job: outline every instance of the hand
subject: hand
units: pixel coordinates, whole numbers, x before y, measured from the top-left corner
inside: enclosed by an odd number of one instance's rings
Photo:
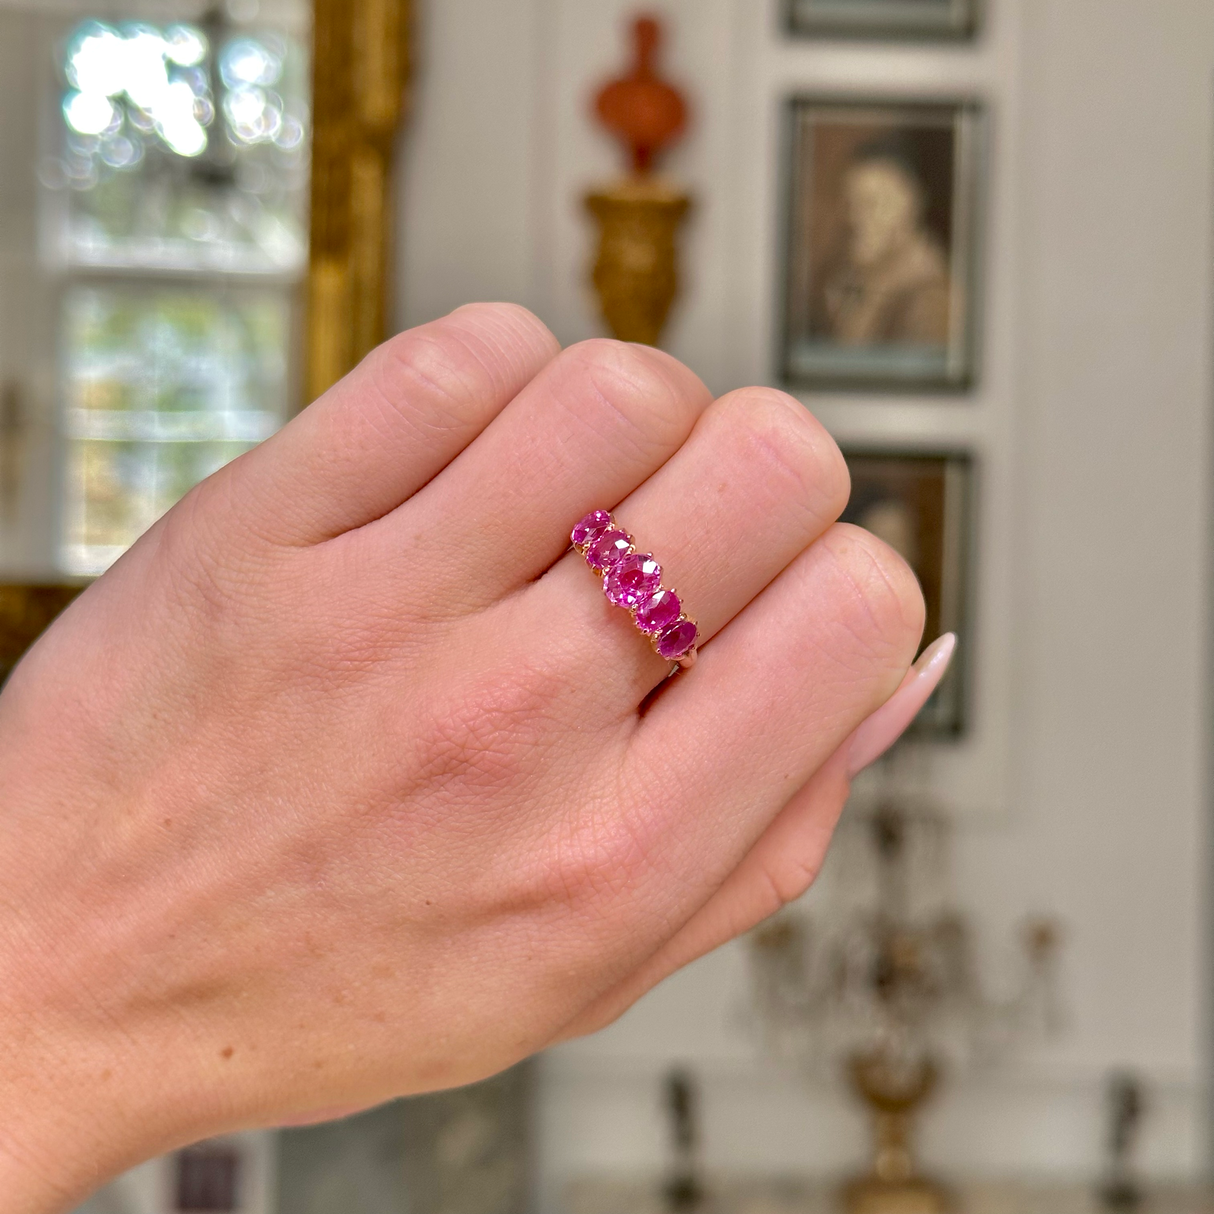
[[[715,401],[689,370],[656,351],[598,340],[565,350],[524,310],[483,304],[394,338],[273,438],[197,487],[68,610],[20,665],[0,699],[0,1041],[0,1214],[56,1211],[137,1160],[221,1130],[283,1122],[485,1077],[556,1040],[604,1024],[674,968],[747,928],[802,892],[815,875],[855,766],[893,739],[939,675],[906,675],[923,627],[921,592],[903,561],[868,533],[836,523],[849,489],[838,448],[802,405],[775,390],[745,389]],[[702,630],[698,665],[674,678],[567,543],[572,522],[604,505],[658,558]],[[907,688],[853,739],[906,676]]]

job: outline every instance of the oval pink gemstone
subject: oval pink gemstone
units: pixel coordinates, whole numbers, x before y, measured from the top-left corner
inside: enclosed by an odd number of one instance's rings
[[[601,571],[609,569],[630,553],[632,546],[630,538],[623,530],[609,529],[592,542],[585,555],[586,562],[594,568]]]
[[[638,607],[636,614],[637,625],[643,632],[652,634],[661,632],[677,620],[681,610],[681,604],[676,594],[671,590],[659,589]]]
[[[676,660],[686,655],[694,647],[697,634],[696,624],[689,620],[683,620],[666,629],[658,639],[656,648],[661,657],[668,660]]]
[[[571,534],[571,541],[574,546],[581,548],[585,547],[611,526],[611,517],[609,513],[603,510],[596,510],[590,512],[575,525]]]
[[[604,584],[604,591],[609,601],[618,606],[632,608],[644,603],[661,584],[661,567],[650,554],[632,554],[625,557],[613,566],[607,574]]]

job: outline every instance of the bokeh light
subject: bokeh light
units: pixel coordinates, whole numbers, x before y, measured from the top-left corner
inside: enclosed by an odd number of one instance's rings
[[[278,82],[282,72],[282,59],[261,42],[251,38],[239,38],[228,44],[220,57],[220,70],[223,82],[231,88],[236,88],[242,85],[270,86]]]
[[[171,61],[183,67],[195,66],[203,62],[207,55],[209,48],[206,37],[196,28],[185,25],[176,25],[168,28],[165,33],[166,54]]]
[[[275,94],[258,87],[242,87],[233,89],[224,98],[224,111],[230,125],[231,134],[239,141],[249,143],[275,139],[281,127],[283,118],[281,99]]]
[[[67,79],[75,88],[64,100],[64,117],[73,131],[83,135],[116,134],[123,115],[115,102],[125,98],[133,125],[145,131],[154,131],[171,151],[183,157],[199,157],[208,147],[207,129],[215,119],[215,106],[204,65],[210,50],[205,33],[190,25],[178,24],[161,31],[147,24],[133,23],[117,29],[92,20],[80,28],[69,44],[65,67]],[[268,89],[283,77],[284,55],[264,41],[242,35],[229,41],[218,56],[219,75],[227,89],[223,105],[231,136],[238,144],[278,141],[283,148],[298,146],[303,128],[296,118],[288,123],[282,98]],[[130,157],[107,155],[105,161],[115,167],[136,162]]]
[[[112,126],[116,112],[114,99],[125,97],[130,105],[150,119],[151,125],[170,150],[181,156],[194,157],[204,153],[208,144],[206,128],[214,113],[203,73],[180,73],[175,69],[194,66],[204,59],[208,50],[205,36],[195,28],[179,24],[162,33],[148,24],[131,24],[121,31],[92,21],[80,29],[69,45],[65,73],[78,92],[65,99],[65,116],[72,129],[82,134],[101,134]]]
[[[63,106],[65,119],[71,128],[79,134],[90,135],[99,135],[111,128],[121,117],[117,109],[105,94],[89,92],[71,92],[65,97]]]
[[[306,256],[306,191],[308,175],[307,50],[280,31],[198,26],[190,23],[107,22],[91,19],[79,24],[63,46],[63,141],[56,167],[40,174],[47,189],[68,191],[71,201],[63,216],[69,260],[97,266],[173,266],[176,270],[215,269],[274,272],[297,271]]]

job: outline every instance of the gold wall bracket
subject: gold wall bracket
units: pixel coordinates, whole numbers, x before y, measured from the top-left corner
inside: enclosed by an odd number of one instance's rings
[[[655,178],[639,177],[588,194],[585,205],[598,222],[600,234],[593,281],[604,318],[617,339],[657,345],[678,290],[677,232],[692,203],[689,196]]]
[[[619,141],[629,160],[630,177],[589,193],[584,202],[599,225],[599,245],[592,278],[604,319],[617,339],[657,345],[678,288],[677,232],[692,203],[686,194],[654,173],[660,154],[682,136],[687,122],[687,106],[680,91],[662,78],[657,64],[663,33],[661,21],[649,14],[634,18],[631,28],[633,60],[626,72],[600,88],[595,101],[596,119]]]

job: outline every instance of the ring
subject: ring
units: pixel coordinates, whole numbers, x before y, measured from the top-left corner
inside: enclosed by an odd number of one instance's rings
[[[628,610],[637,629],[648,638],[659,656],[687,670],[695,663],[698,638],[697,624],[684,613],[678,594],[661,584],[661,567],[651,554],[636,552],[633,537],[617,526],[610,512],[595,509],[579,521],[570,533],[572,545],[602,580],[605,595],[612,604]]]

